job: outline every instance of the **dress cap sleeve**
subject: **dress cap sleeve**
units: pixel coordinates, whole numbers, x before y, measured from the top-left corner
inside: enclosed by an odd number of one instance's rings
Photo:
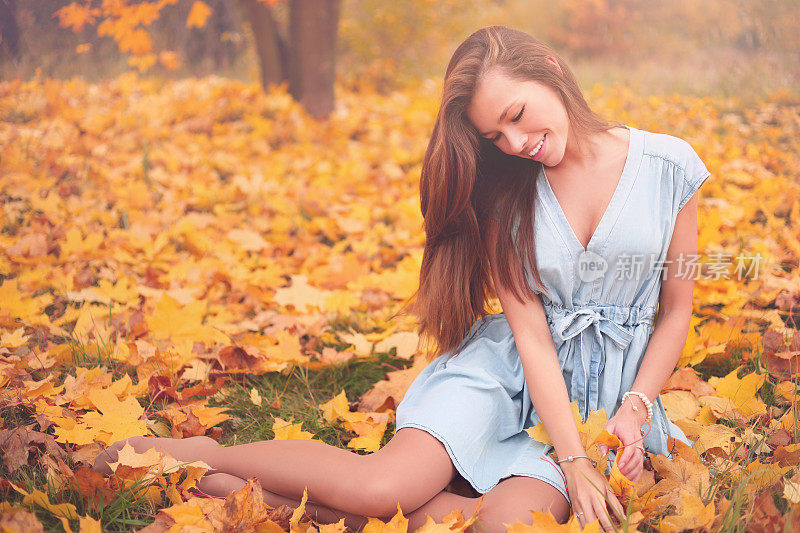
[[[680,201],[678,207],[678,212],[689,201],[694,194],[710,175],[710,173],[703,162],[692,147],[687,142],[688,154],[683,180],[679,182],[681,187],[680,194]]]

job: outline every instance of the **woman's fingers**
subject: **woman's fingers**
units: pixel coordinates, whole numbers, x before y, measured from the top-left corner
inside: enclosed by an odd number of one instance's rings
[[[644,457],[644,453],[642,449],[635,445],[630,445],[623,448],[622,456],[619,462],[619,467],[622,472],[638,462],[642,461]]]
[[[602,531],[613,532],[614,528],[611,522],[609,514],[606,509],[606,502],[601,499],[594,499],[594,514],[599,520]]]
[[[579,523],[583,531],[587,524],[591,523],[598,519],[595,512],[592,504],[588,504],[585,508],[584,512],[579,518]],[[601,521],[601,528],[603,527]]]
[[[626,514],[624,508],[621,504],[616,496],[613,491],[609,489],[608,494],[608,498],[612,505],[610,505],[618,520],[622,521],[625,517]]]
[[[593,499],[592,504],[586,507],[582,515],[580,515],[578,519],[581,529],[585,529],[586,525],[598,520],[600,525],[601,531],[608,532],[614,532],[615,529],[610,519],[610,515],[606,509],[606,501],[599,499]],[[624,513],[622,515],[624,518]]]
[[[596,493],[590,497],[589,502],[581,507],[584,512],[579,518],[579,523],[582,529],[588,524],[596,520],[599,520],[601,531],[608,532],[616,531],[610,518],[613,513],[620,522],[625,518],[625,513],[624,509],[609,486],[607,488],[605,498],[601,495]],[[608,510],[609,506],[613,510],[610,514]]]

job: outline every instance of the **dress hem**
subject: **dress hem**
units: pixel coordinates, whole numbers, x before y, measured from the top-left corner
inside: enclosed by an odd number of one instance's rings
[[[400,426],[396,427],[395,433],[401,429],[407,427],[412,427],[426,431],[442,443],[451,459],[455,468],[458,472],[472,487],[477,492],[481,494],[486,494],[502,480],[510,476],[522,476],[535,478],[546,482],[557,489],[565,498],[571,508],[571,502],[566,492],[559,487],[553,480],[541,474],[528,472],[514,471],[501,478],[494,484],[484,490],[478,487],[473,478],[469,475],[460,463],[453,452],[452,448],[445,438],[436,431],[429,427],[418,423],[408,422]]]

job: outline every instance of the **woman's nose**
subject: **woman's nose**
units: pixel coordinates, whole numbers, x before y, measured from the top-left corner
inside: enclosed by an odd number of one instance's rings
[[[515,136],[511,144],[511,147],[515,154],[521,154],[521,153],[525,146],[527,141],[527,136],[520,134]]]

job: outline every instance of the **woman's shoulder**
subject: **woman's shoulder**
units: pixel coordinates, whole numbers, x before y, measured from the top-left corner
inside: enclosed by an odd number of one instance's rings
[[[673,164],[676,167],[685,172],[690,171],[701,162],[695,150],[689,142],[684,139],[670,134],[654,132],[642,130],[644,142],[643,145],[643,154],[652,158],[660,159]]]

